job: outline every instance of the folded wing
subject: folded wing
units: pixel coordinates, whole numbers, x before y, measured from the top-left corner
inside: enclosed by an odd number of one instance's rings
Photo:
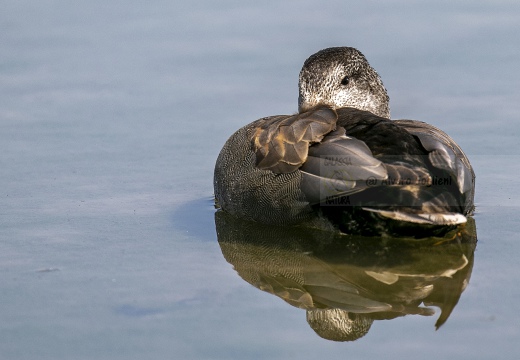
[[[371,151],[364,142],[345,135],[345,130],[341,127],[327,135],[322,142],[310,147],[307,160],[300,169],[303,175],[302,180],[302,190],[311,204],[317,204],[331,198],[353,194],[364,190],[378,181],[387,179],[388,175],[387,170],[383,163],[373,157]]]
[[[298,114],[291,116],[277,116],[262,122],[260,126],[255,129],[252,139],[253,147],[256,157],[256,164],[257,168],[265,170],[270,170],[276,173],[289,173],[297,170],[307,159],[309,146],[312,143],[320,142],[324,136],[332,131],[336,128],[337,115],[335,111],[327,107],[321,107],[307,112]]]

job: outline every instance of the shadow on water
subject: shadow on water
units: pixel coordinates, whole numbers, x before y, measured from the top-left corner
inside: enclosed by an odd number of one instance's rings
[[[437,330],[448,319],[470,279],[477,240],[474,220],[470,219],[466,225],[455,229],[442,238],[437,237],[421,239],[363,237],[342,235],[294,227],[277,227],[239,220],[221,211],[216,211],[215,218],[218,240],[224,257],[244,280],[261,290],[276,295],[291,305],[306,310],[307,322],[318,335],[326,339],[337,341],[352,341],[364,336],[369,330],[375,320],[387,320],[408,315],[430,316],[436,314],[432,306],[440,308],[441,312],[435,324]]]
[[[172,224],[177,230],[182,231],[193,237],[203,241],[214,241],[215,235],[213,216],[215,209],[213,197],[206,197],[193,200],[179,205],[173,212],[171,216],[171,220]]]

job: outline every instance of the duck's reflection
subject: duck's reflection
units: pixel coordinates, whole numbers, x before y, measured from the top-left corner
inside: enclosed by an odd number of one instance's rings
[[[441,313],[435,324],[436,329],[445,323],[458,301],[470,278],[477,239],[475,225],[471,218],[465,226],[455,229],[442,238],[410,239],[354,237],[300,228],[267,226],[237,219],[221,211],[217,211],[215,216],[218,239],[223,255],[245,281],[262,290],[275,295],[292,305],[306,310],[308,323],[319,336],[336,341],[351,341],[366,335],[374,320],[391,319],[410,314],[429,316],[436,312],[429,306],[440,307]]]

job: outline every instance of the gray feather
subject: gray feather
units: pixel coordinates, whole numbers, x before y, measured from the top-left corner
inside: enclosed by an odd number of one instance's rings
[[[387,179],[387,172],[385,167],[379,160],[375,159],[366,144],[356,139],[344,135],[344,129],[340,128],[331,134],[327,135],[321,143],[310,147],[307,160],[300,169],[302,173],[302,191],[311,204],[317,204],[328,198],[353,194],[362,191],[367,188],[368,179],[381,180]]]
[[[429,152],[429,158],[433,166],[451,173],[454,179],[456,179],[458,188],[461,194],[466,194],[465,208],[464,212],[469,214],[473,211],[475,182],[475,174],[467,156],[456,142],[448,135],[443,131],[431,125],[424,122],[413,120],[395,120],[394,122],[400,125],[413,135],[417,137],[423,147]]]

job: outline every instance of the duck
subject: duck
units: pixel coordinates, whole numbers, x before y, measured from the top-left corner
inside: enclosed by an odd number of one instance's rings
[[[214,191],[217,208],[237,217],[266,224],[306,226],[368,236],[395,235],[429,236],[444,233],[459,225],[465,224],[474,211],[475,174],[468,158],[459,145],[447,134],[433,125],[417,120],[390,120],[389,95],[379,75],[360,51],[352,47],[333,47],[318,51],[305,61],[299,75],[298,113],[288,115],[277,115],[261,118],[238,129],[225,143],[217,158],[214,173]]]

